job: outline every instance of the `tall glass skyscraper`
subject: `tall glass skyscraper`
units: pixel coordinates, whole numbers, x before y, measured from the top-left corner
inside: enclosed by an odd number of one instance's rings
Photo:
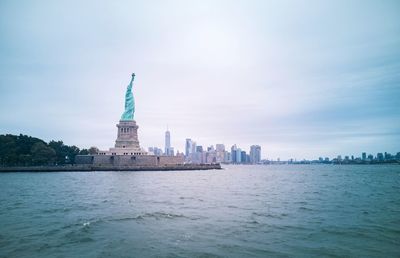
[[[167,130],[165,133],[165,155],[170,156],[171,156],[171,151],[170,136],[170,132]]]

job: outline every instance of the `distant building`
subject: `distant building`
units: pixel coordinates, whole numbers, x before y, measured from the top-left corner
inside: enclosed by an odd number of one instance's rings
[[[232,157],[230,152],[226,151],[225,152],[224,159],[224,163],[231,163],[232,162],[232,158],[230,157]]]
[[[239,148],[237,148],[236,153],[236,163],[238,163],[238,164],[242,162],[241,157],[241,149]]]
[[[200,144],[199,146],[196,146],[196,152],[198,153],[202,153],[203,152],[203,148]]]
[[[155,147],[149,147],[148,149],[149,153],[153,153],[155,155],[159,156],[163,155],[163,152],[161,148]]]
[[[233,163],[237,163],[237,156],[236,151],[237,153],[237,147],[235,143],[231,148],[231,162]]]
[[[165,133],[165,151],[164,151],[166,156],[172,156],[170,152],[171,147],[170,140],[170,132],[167,130]]]
[[[367,156],[366,152],[363,152],[362,155],[362,159],[364,162],[367,158]]]
[[[196,151],[196,149],[197,145],[195,141],[192,141],[192,148],[191,153],[195,153]]]
[[[245,151],[241,151],[241,163],[247,163],[247,155]]]
[[[159,156],[163,155],[163,152],[161,148],[154,147],[154,154]]]
[[[377,160],[379,161],[383,161],[384,159],[383,153],[377,153]]]
[[[252,145],[250,148],[250,163],[255,164],[260,163],[261,159],[261,147],[258,145]]]
[[[185,156],[188,157],[189,157],[189,156],[192,152],[192,140],[188,138],[187,140],[186,138],[185,151]]]
[[[224,152],[225,150],[225,145],[223,144],[216,144],[216,151],[219,152]]]
[[[216,162],[219,163],[225,162],[225,146],[222,144],[216,144],[216,151],[215,149],[216,155]]]
[[[218,162],[216,160],[216,152],[214,151],[209,151],[211,152],[207,152],[206,157],[206,163],[214,163]]]

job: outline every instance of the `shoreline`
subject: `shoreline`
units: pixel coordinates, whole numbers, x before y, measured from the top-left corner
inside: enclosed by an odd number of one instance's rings
[[[104,166],[82,165],[56,166],[28,166],[6,167],[0,167],[0,173],[13,172],[84,172],[107,171],[170,171],[195,170],[203,170],[222,169],[221,164],[184,164],[180,165],[176,165],[154,166]]]

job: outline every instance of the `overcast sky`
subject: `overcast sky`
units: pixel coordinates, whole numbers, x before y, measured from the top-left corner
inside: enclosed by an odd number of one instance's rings
[[[139,126],[139,139],[142,147],[156,146],[164,147],[164,133],[168,124],[171,133],[171,141],[174,148],[183,151],[185,138],[191,138],[204,147],[223,142],[229,149],[233,143],[246,150],[253,144],[261,145],[263,158],[316,158],[320,156],[353,155],[360,156],[363,151],[374,154],[385,151],[394,153],[400,151],[400,1],[157,1],[3,1],[0,6],[0,133],[26,134],[48,140],[62,140],[69,145],[76,145],[81,148],[95,146],[105,150],[114,145],[117,131],[115,126],[123,112],[125,91],[132,72],[136,73],[134,92],[136,104],[135,119]]]

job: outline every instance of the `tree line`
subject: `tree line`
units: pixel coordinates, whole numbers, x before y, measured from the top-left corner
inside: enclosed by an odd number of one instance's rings
[[[5,134],[7,135],[0,135],[0,166],[21,166],[44,165],[58,165],[75,164],[75,159],[76,155],[98,154],[98,150],[95,146],[88,149],[79,149],[76,145],[69,146],[64,144],[63,141],[55,141],[53,140],[48,143],[41,139],[21,134],[19,135]]]

